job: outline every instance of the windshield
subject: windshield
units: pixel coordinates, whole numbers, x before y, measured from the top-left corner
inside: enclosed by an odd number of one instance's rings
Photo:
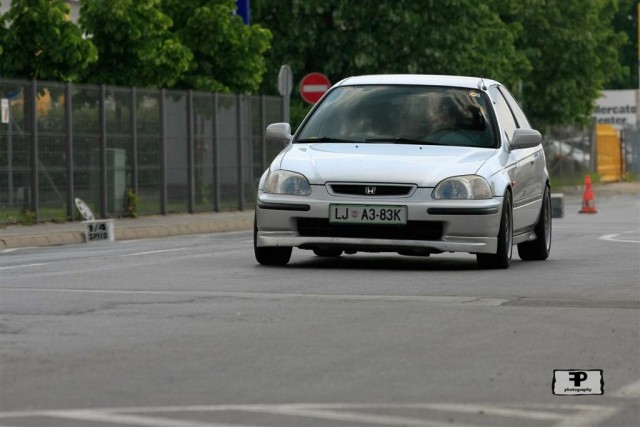
[[[296,140],[297,143],[320,142],[354,142],[468,146],[492,148],[497,147],[489,100],[485,93],[474,89],[430,86],[386,85],[341,86],[333,90],[322,102],[303,126]]]

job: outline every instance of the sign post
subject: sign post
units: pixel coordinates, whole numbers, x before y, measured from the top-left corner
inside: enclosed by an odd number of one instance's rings
[[[8,124],[7,137],[7,174],[8,180],[9,202],[9,206],[14,207],[14,192],[13,169],[12,162],[13,164],[13,151],[11,113],[11,104],[12,98],[2,98],[0,104],[1,120],[3,124]]]
[[[289,65],[282,65],[279,72],[278,77],[278,90],[281,96],[283,96],[283,121],[290,124],[290,95],[292,91],[292,73],[291,69]]]
[[[329,79],[323,74],[317,72],[313,72],[306,75],[300,82],[300,95],[308,104],[315,104],[331,86]]]

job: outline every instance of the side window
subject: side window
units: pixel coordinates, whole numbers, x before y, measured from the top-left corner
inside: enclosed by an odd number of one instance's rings
[[[512,111],[515,116],[519,128],[530,128],[529,122],[516,99],[513,96],[505,87],[500,87],[499,90],[506,99]]]
[[[492,86],[489,91],[494,104],[498,120],[509,141],[511,140],[514,132],[518,126],[510,108],[505,98],[497,88],[497,86]]]

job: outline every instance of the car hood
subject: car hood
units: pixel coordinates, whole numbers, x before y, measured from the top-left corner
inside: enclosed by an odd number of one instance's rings
[[[407,183],[416,184],[421,187],[432,187],[446,177],[476,173],[483,163],[496,153],[495,149],[467,147],[391,144],[320,143],[316,144],[293,144],[278,157],[274,163],[281,169],[299,172],[306,176],[310,183],[323,185],[327,182],[364,182]]]

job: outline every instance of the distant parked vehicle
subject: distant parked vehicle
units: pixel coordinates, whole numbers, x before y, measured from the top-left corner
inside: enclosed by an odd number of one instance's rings
[[[585,151],[583,147],[577,144],[573,144],[565,141],[555,140],[545,141],[545,151],[548,158],[556,163],[558,162],[566,164],[570,164],[573,170],[580,172],[589,170],[591,163],[591,156],[589,152]]]

